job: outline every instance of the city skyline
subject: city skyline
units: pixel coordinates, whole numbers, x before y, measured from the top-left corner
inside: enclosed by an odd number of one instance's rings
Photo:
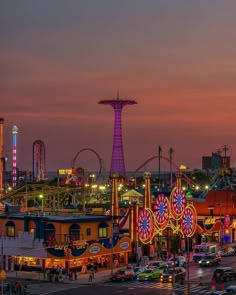
[[[123,144],[126,171],[134,171],[149,158],[158,155],[158,147],[162,146],[162,155],[168,157],[169,148],[174,148],[174,162],[178,165],[184,164],[191,169],[201,168],[201,156],[209,156],[225,145],[232,148],[232,167],[236,167],[236,157],[234,153],[236,145],[235,127],[236,117],[236,38],[235,1],[191,1],[187,0],[169,1],[156,0],[114,1],[103,0],[97,1],[38,1],[32,4],[30,0],[24,0],[19,3],[15,1],[6,1],[0,3],[0,34],[1,38],[0,55],[0,117],[4,119],[4,154],[9,159],[6,165],[7,170],[11,170],[12,148],[12,125],[18,126],[17,165],[20,170],[32,170],[32,152],[34,140],[41,140],[45,143],[47,171],[55,171],[60,168],[69,168],[72,160],[79,150],[86,148],[94,149],[103,160],[105,168],[109,172],[112,153],[113,129],[113,114],[110,109],[99,105],[98,100],[115,99],[119,88],[120,99],[134,99],[138,104],[122,111]],[[98,162],[94,154],[85,152],[78,159],[77,165],[95,172],[98,168]],[[146,167],[147,170],[159,169],[157,160]],[[169,164],[162,162],[163,169],[168,169]]]

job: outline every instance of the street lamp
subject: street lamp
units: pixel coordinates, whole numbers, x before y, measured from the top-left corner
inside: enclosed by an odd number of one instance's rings
[[[0,274],[1,284],[1,295],[4,295],[4,279],[6,279],[6,274],[4,270],[4,266],[3,255],[4,252],[3,251],[4,244],[3,246],[3,239],[4,229],[2,229],[1,240],[1,270]]]
[[[39,197],[41,200],[41,210],[43,213],[44,209],[44,198],[43,194],[40,194]]]
[[[186,264],[187,268],[187,289],[185,295],[189,295],[190,293],[190,238],[191,237],[187,236],[187,266]],[[192,203],[192,195],[188,194],[186,196],[187,201],[188,205],[190,203]]]

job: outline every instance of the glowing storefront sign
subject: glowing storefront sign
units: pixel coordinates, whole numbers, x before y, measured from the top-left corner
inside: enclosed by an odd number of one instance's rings
[[[58,169],[57,172],[58,175],[71,175],[73,173],[73,169]]]
[[[127,249],[128,247],[129,249],[129,242],[123,242],[120,244],[120,248],[123,250]]]
[[[101,250],[102,249],[98,246],[92,246],[89,250],[90,253],[92,254],[96,254],[100,252]]]
[[[216,220],[215,221],[215,217],[208,216],[210,217],[206,217],[204,221],[204,224],[207,225],[211,225],[215,224]]]
[[[229,214],[225,214],[224,223],[225,228],[228,228],[230,225],[230,215]]]

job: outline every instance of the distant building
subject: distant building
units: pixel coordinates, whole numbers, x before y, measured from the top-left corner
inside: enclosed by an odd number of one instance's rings
[[[212,153],[212,156],[202,156],[202,169],[213,169],[226,168],[230,168],[230,160],[231,160],[230,156],[222,156],[218,153]]]

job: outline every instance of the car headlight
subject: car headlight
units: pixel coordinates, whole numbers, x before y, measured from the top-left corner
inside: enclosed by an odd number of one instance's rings
[[[211,262],[207,261],[207,264]]]
[[[199,264],[203,263],[201,262],[203,261],[199,260]]]

